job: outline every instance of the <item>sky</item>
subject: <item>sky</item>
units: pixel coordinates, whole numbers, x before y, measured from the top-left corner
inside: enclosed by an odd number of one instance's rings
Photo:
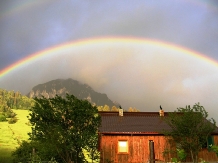
[[[26,95],[34,86],[56,79],[66,79],[71,78],[90,85],[95,91],[107,94],[111,100],[120,103],[123,108],[135,107],[141,111],[159,111],[160,104],[165,111],[174,111],[179,107],[183,107],[200,102],[214,119],[218,122],[217,108],[218,104],[218,18],[218,0],[118,0],[96,0],[92,1],[84,0],[41,0],[37,1],[27,0],[1,0],[0,5],[0,88],[18,91]]]

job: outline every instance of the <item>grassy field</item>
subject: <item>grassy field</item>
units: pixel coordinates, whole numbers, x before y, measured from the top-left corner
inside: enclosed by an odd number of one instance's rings
[[[7,122],[0,122],[0,163],[10,163],[12,162],[11,153],[14,150],[19,146],[18,140],[20,141],[29,139],[27,133],[31,131],[31,127],[27,125],[28,121],[28,120],[27,116],[29,115],[29,111],[27,110],[14,110],[14,111],[17,115],[18,121],[14,124],[10,124]]]
[[[29,115],[29,111],[27,110],[13,110],[17,115],[18,121],[14,124],[10,124],[7,122],[0,122],[0,163],[12,163],[12,161],[11,152],[15,150],[19,145],[19,142],[17,141],[27,140],[29,137],[27,133],[30,132],[31,132],[31,126],[27,125],[28,124],[28,120],[27,116]],[[88,152],[84,151],[85,156],[90,163],[91,161],[92,160],[88,159]]]

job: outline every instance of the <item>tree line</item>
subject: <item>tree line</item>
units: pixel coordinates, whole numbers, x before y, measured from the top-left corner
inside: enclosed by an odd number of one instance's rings
[[[4,89],[1,89],[0,87],[0,112],[4,112],[8,110],[9,109],[30,109],[34,104],[34,100],[32,98],[28,98],[28,97],[23,95],[18,91],[14,92],[16,91],[8,91]]]
[[[16,123],[17,121],[16,115],[12,109],[27,109],[29,110],[34,104],[34,100],[30,98],[26,97],[28,96],[24,96],[19,92],[9,91],[2,89],[0,89],[0,122],[8,121],[8,123]]]
[[[118,112],[119,111],[119,107],[115,106],[112,106],[111,108],[107,105],[103,105],[105,106],[97,106],[98,111],[113,111]],[[129,107],[128,110],[125,110],[124,108],[124,112],[140,112],[140,110],[139,110],[134,107],[132,108],[133,107]]]

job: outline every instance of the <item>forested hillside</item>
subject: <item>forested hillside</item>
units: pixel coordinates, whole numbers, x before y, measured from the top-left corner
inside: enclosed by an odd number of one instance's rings
[[[0,88],[0,112],[8,112],[12,109],[23,109],[27,110],[31,108],[34,104],[34,102],[33,98],[30,98],[26,96],[21,94],[20,92],[10,91],[3,89]],[[116,106],[114,106],[110,107],[109,105],[105,104],[101,106],[97,106],[98,110],[101,111],[118,111],[118,107]],[[128,108],[124,108],[124,111],[133,112],[138,112],[139,110],[135,108],[130,107]]]

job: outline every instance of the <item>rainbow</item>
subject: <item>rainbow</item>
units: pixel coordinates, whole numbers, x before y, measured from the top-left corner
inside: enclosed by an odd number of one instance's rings
[[[0,71],[0,77],[2,77],[7,74],[16,69],[22,65],[24,65],[27,63],[29,63],[34,60],[45,56],[51,55],[55,53],[63,52],[65,50],[76,47],[80,47],[88,45],[90,46],[102,43],[121,43],[126,44],[124,43],[143,44],[153,45],[155,46],[173,50],[181,52],[187,55],[190,55],[196,58],[198,58],[205,61],[218,67],[218,63],[215,61],[204,55],[186,48],[173,44],[156,40],[150,39],[135,38],[115,37],[107,37],[105,38],[96,38],[86,39],[69,42],[59,45],[54,46],[49,48],[32,54],[25,58],[14,63]]]
[[[26,1],[24,2],[18,2],[20,3],[16,2],[12,4],[12,5],[7,8],[5,12],[1,12],[0,17],[0,19],[6,18],[14,15],[23,11],[25,11],[34,7],[39,6],[46,3],[45,2],[49,3],[47,2],[49,1]]]

